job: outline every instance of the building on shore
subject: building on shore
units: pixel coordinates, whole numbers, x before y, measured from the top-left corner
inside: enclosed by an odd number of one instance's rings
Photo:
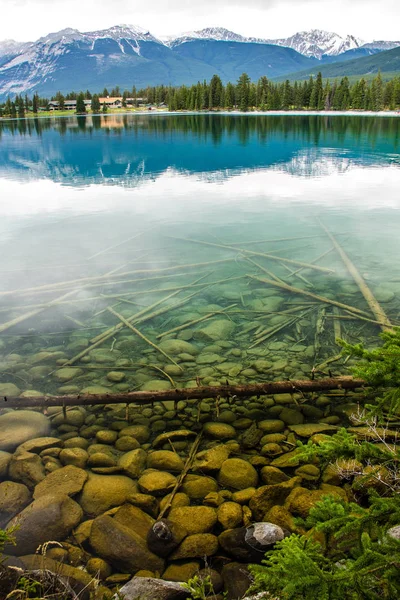
[[[124,99],[121,97],[99,97],[100,106],[102,109],[105,104],[108,109],[117,108],[122,108]],[[48,110],[52,111],[61,110],[67,110],[76,111],[76,100],[64,100],[64,104],[63,108],[60,108],[60,102],[51,100],[48,105]],[[146,98],[126,98],[125,101],[126,105],[130,107],[137,106],[142,106],[146,104],[147,100]],[[86,110],[91,108],[91,100],[84,100]]]

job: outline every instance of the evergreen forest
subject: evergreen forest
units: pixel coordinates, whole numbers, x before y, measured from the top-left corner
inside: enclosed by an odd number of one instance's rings
[[[388,81],[384,81],[380,73],[370,80],[364,78],[354,81],[345,76],[340,80],[323,80],[321,73],[303,82],[285,80],[281,83],[275,83],[264,76],[254,83],[247,74],[243,73],[236,83],[228,82],[225,86],[218,75],[214,75],[210,81],[199,82],[191,86],[170,87],[163,85],[138,89],[134,86],[129,90],[122,90],[117,86],[110,91],[106,88],[97,94],[93,94],[88,90],[84,92],[71,92],[65,95],[59,92],[50,99],[39,97],[36,93],[32,97],[17,95],[14,99],[8,98],[0,107],[0,117],[13,118],[22,118],[29,112],[36,113],[47,110],[50,101],[59,101],[59,110],[64,110],[66,100],[76,100],[76,113],[83,114],[89,110],[93,113],[106,112],[108,106],[100,104],[99,97],[122,97],[122,109],[149,106],[167,108],[171,111],[207,111],[211,110],[272,111],[306,110],[327,111],[365,110],[369,111],[400,110],[400,77],[396,77]],[[90,101],[90,107],[86,101]]]

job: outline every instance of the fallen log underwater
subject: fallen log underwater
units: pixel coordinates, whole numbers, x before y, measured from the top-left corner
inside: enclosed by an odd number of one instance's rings
[[[158,391],[138,391],[121,393],[54,396],[49,395],[28,397],[0,397],[0,408],[24,408],[31,407],[42,408],[48,406],[59,406],[121,404],[148,404],[158,401],[198,400],[208,398],[227,398],[231,399],[285,393],[299,393],[318,392],[330,390],[353,390],[367,386],[365,380],[349,377],[339,377],[316,380],[293,380],[259,383],[247,385],[229,385],[189,388],[180,388]]]

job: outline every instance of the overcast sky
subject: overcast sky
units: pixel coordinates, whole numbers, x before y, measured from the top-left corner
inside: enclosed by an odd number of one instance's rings
[[[140,25],[159,37],[163,37],[210,26],[222,26],[244,35],[269,38],[286,37],[298,31],[314,28],[324,29],[344,35],[350,33],[367,41],[375,39],[398,40],[400,36],[400,0],[312,0],[202,0],[198,3],[191,0],[151,0],[147,2],[132,0],[0,0],[0,40],[13,39],[20,41],[32,41],[43,35],[69,27],[84,31],[106,28],[116,24],[126,23]]]

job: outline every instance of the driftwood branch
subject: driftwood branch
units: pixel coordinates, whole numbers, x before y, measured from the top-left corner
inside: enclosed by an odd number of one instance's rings
[[[298,393],[317,392],[336,389],[349,390],[360,388],[366,385],[365,380],[349,377],[340,377],[317,380],[297,380],[259,383],[247,385],[229,385],[208,387],[186,388],[180,388],[163,391],[139,391],[124,393],[116,393],[93,395],[75,395],[28,397],[21,398],[17,397],[0,397],[0,406],[11,408],[55,406],[122,404],[147,404],[159,401],[197,400],[207,398],[227,397],[232,399],[284,393]]]

